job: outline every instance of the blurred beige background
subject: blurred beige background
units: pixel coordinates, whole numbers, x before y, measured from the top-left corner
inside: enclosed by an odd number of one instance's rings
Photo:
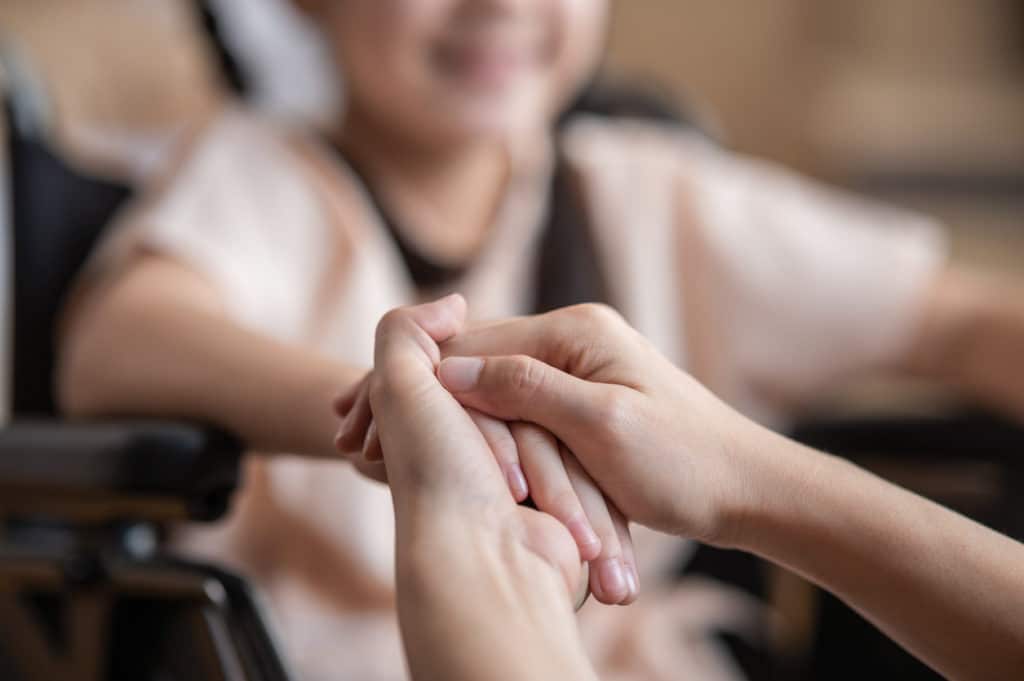
[[[933,212],[953,225],[957,256],[1024,271],[1024,3],[1014,0],[779,0],[764,4],[742,0],[615,0],[608,69],[621,75],[659,82],[696,103],[717,124],[730,148],[777,160],[830,181],[858,186],[863,178],[883,178],[884,198]],[[50,82],[60,115],[60,136],[72,150],[89,159],[123,159],[123,151],[144,140],[157,151],[187,122],[203,116],[223,95],[215,57],[197,29],[196,3],[189,0],[3,0],[0,4],[0,36],[28,53]],[[901,189],[901,179],[923,176],[953,179],[948,187]],[[218,0],[211,5],[234,5],[244,18],[268,0]],[[131,162],[145,167],[146,157]]]
[[[774,159],[834,182],[878,189],[882,198],[935,214],[953,227],[954,257],[999,268],[1024,271],[1024,4],[1018,0],[779,0],[768,3],[728,0],[645,0],[616,3],[610,60],[611,69],[623,75],[647,74],[681,92],[691,92],[712,111],[732,148]]]
[[[736,148],[779,159],[817,173],[840,174],[881,163],[906,167],[923,164],[982,169],[1022,168],[1024,157],[1024,7],[1018,0],[780,0],[756,4],[741,0],[646,0],[616,3],[611,62],[615,69],[628,74],[648,73],[680,90],[690,89],[712,105]]]

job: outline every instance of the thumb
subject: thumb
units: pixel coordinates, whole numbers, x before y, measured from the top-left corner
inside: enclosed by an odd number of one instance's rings
[[[378,324],[375,337],[375,369],[387,370],[389,363],[415,357],[429,364],[431,373],[441,359],[437,344],[450,338],[459,332],[465,323],[466,303],[462,296],[454,294],[439,300],[416,306],[394,309],[384,315]]]
[[[542,426],[564,442],[568,443],[593,431],[593,427],[599,419],[600,406],[607,402],[605,394],[612,386],[584,381],[527,355],[490,357],[450,357],[443,360],[438,369],[438,376],[442,384],[464,405],[506,420],[528,421]]]

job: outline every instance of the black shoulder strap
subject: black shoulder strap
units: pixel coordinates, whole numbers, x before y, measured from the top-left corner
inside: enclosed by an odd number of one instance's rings
[[[548,220],[544,230],[537,262],[534,311],[539,313],[565,306],[587,302],[597,302],[614,305],[602,268],[588,210],[582,178],[563,151],[559,149],[549,200]],[[559,131],[564,129],[576,114],[587,114],[615,118],[640,118],[678,127],[697,127],[692,116],[674,104],[672,99],[656,88],[626,88],[598,80],[588,86],[561,117],[558,124]]]
[[[562,307],[587,302],[611,303],[590,224],[581,178],[562,151],[557,154],[549,197],[548,217],[542,233],[535,275],[535,296],[533,312],[541,313]]]

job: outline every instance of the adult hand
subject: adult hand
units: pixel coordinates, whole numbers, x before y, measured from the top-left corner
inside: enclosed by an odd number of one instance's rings
[[[509,423],[468,408],[468,414],[486,441],[504,476],[514,500],[521,503],[529,497],[536,508],[560,520],[573,536],[582,559],[589,562],[589,586],[596,598],[606,604],[630,604],[639,595],[639,580],[632,540],[625,517],[602,493],[576,460],[548,431],[533,424],[522,422]],[[337,448],[363,475],[382,482],[388,482],[388,473],[381,456],[381,445],[369,398],[375,372],[371,373],[335,402],[335,411],[344,419],[336,441]]]
[[[574,541],[564,526],[551,516],[516,504],[487,442],[468,412],[439,384],[434,370],[440,359],[437,343],[453,336],[463,325],[465,302],[453,296],[431,304],[393,311],[382,319],[376,333],[375,370],[369,382],[368,393],[394,501],[397,536],[397,578],[400,621],[412,671],[417,678],[548,678],[557,672],[571,678],[592,677],[576,634],[571,605],[582,578],[582,567]],[[537,659],[519,654],[520,650],[544,651]]]
[[[761,490],[749,481],[763,462],[750,453],[757,450],[758,427],[726,406],[699,383],[667,360],[617,314],[601,305],[581,305],[538,316],[515,319],[470,328],[442,344],[441,381],[462,404],[505,420],[534,422],[543,426],[564,442],[603,491],[628,518],[657,529],[722,545],[732,544],[742,515],[757,504]]]
[[[1019,566],[1024,558],[1023,545],[836,458],[811,450],[755,425],[732,411],[681,371],[675,369],[614,314],[601,307],[585,306],[466,331],[445,344],[438,376],[461,402],[501,418],[531,420],[543,424],[570,447],[597,483],[629,517],[661,529],[751,551],[786,566],[836,594],[944,676],[957,679],[1015,678],[1024,660],[1024,631],[1019,614],[1024,610],[1024,593]]]

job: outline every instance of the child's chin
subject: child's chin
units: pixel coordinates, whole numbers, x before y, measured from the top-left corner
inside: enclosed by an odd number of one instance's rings
[[[507,101],[473,101],[462,103],[453,114],[457,126],[465,136],[488,137],[504,137],[530,131],[546,129],[552,122],[543,107],[537,105],[532,102],[513,100]]]

